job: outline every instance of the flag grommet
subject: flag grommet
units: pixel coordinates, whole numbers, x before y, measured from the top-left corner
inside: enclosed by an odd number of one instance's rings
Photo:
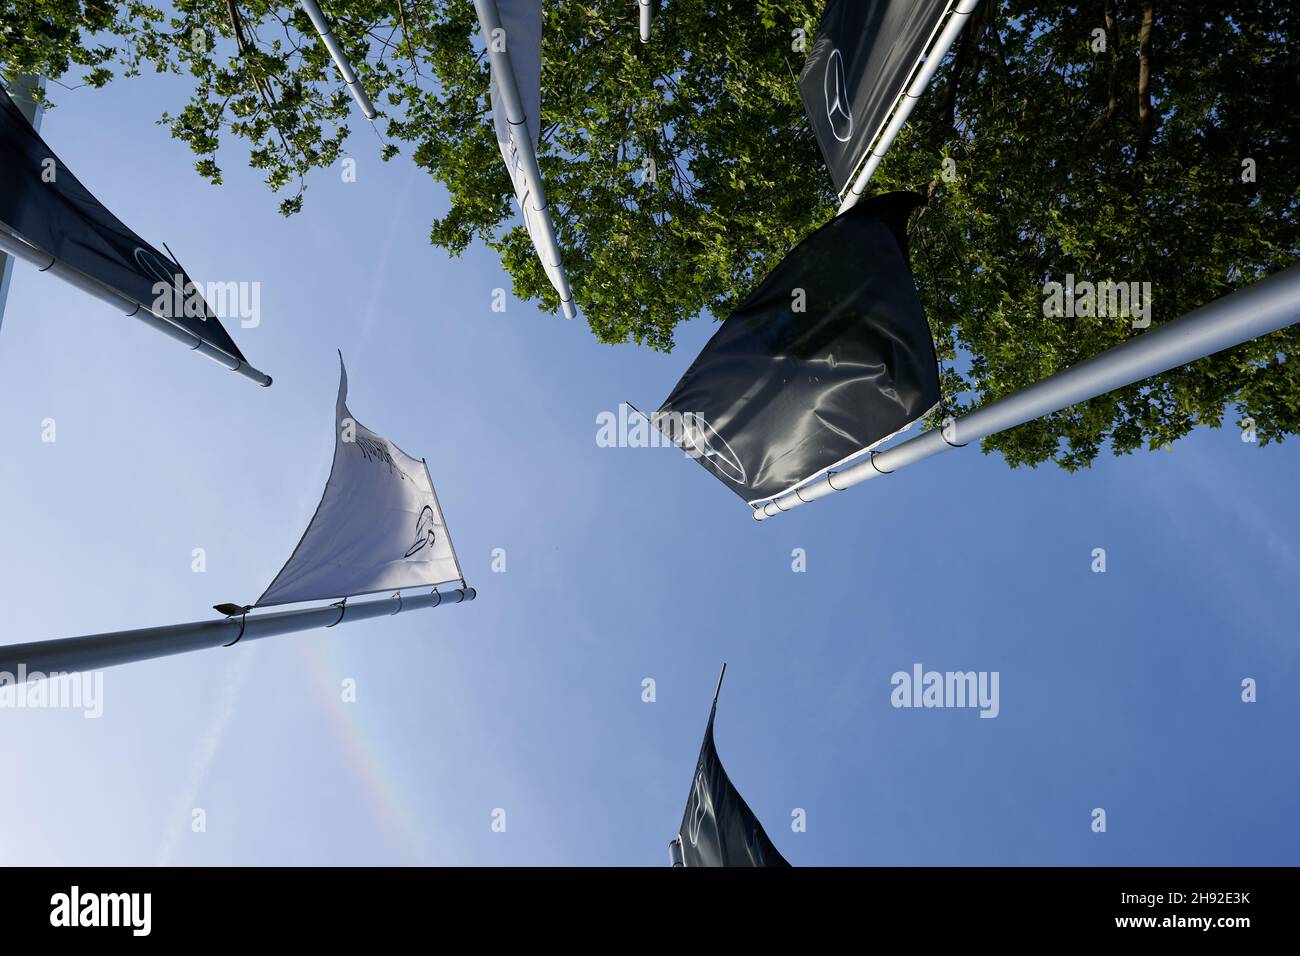
[[[397,609],[391,614],[395,615],[401,613],[403,605],[402,597],[400,591],[394,593],[394,597],[398,599],[399,603]]]
[[[885,471],[881,469],[875,464],[875,459],[877,454],[874,450],[870,452],[870,461],[873,467],[879,474],[884,475],[892,474],[892,471]]]

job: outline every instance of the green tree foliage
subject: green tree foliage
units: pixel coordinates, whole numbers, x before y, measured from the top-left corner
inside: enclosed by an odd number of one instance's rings
[[[1296,262],[1300,243],[1297,219],[1300,178],[1300,49],[1294,5],[1257,0],[1208,5],[1109,0],[1063,5],[1005,0],[983,5],[955,51],[952,67],[940,74],[876,178],[876,187],[914,185],[929,178],[935,197],[919,225],[912,259],[936,335],[970,355],[961,381],[950,375],[947,391],[961,410],[1013,392],[1139,333],[1128,319],[1110,316],[1046,318],[1042,311],[1044,283],[1076,279],[1151,282],[1153,327]],[[1294,328],[1027,424],[985,442],[1015,464],[1054,461],[1070,470],[1091,463],[1107,440],[1117,454],[1173,442],[1199,423],[1219,425],[1228,405],[1256,422],[1260,442],[1276,441],[1300,427],[1300,371],[1290,359],[1300,341]],[[955,161],[955,181],[932,175],[938,155]],[[1246,159],[1253,160],[1254,182],[1243,181]]]
[[[960,412],[1026,386],[1139,333],[1126,316],[1044,316],[1044,285],[1065,280],[1151,282],[1153,326],[1297,261],[1300,166],[1300,46],[1294,6],[1284,0],[1230,0],[1212,5],[1113,0],[1067,3],[985,0],[872,181],[872,189],[921,189],[931,200],[912,222],[913,266],[942,358],[949,411]],[[668,0],[647,46],[638,41],[634,0],[546,0],[541,163],[576,299],[599,340],[670,349],[676,323],[705,311],[723,317],[791,245],[833,215],[836,197],[803,114],[795,80],[822,9],[819,0]],[[196,153],[199,173],[216,183],[239,138],[288,215],[300,208],[312,172],[338,163],[358,113],[298,5],[252,0],[176,0],[170,9],[106,0],[0,0],[0,60],[13,72],[38,72],[71,85],[153,70],[178,75],[176,103],[161,118]],[[447,188],[452,208],[432,225],[431,240],[455,255],[479,239],[498,252],[519,296],[555,310],[559,304],[531,250],[490,128],[487,65],[470,0],[335,0],[322,6],[378,107],[385,159],[402,151]],[[1117,454],[1172,442],[1200,422],[1218,426],[1228,408],[1254,420],[1261,443],[1280,440],[1300,428],[1300,375],[1289,359],[1300,333],[1286,331],[993,437],[984,443],[1015,465],[1052,461],[1071,469],[1089,464],[1107,441]]]

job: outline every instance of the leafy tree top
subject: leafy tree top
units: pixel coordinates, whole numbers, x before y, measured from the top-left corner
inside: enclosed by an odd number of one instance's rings
[[[1031,384],[1139,333],[1129,315],[1044,315],[1047,283],[1150,282],[1152,325],[1164,322],[1298,260],[1300,53],[1295,7],[1281,0],[1231,0],[1211,6],[1108,0],[1073,3],[985,0],[872,181],[872,189],[922,189],[931,201],[913,221],[913,267],[943,361],[948,412],[960,412]],[[795,80],[822,9],[816,0],[670,0],[657,20],[651,44],[639,43],[634,0],[546,0],[540,162],[576,299],[599,340],[670,349],[676,324],[704,311],[723,317],[791,246],[835,213],[835,195],[803,112]],[[219,184],[232,138],[242,140],[287,215],[300,209],[312,172],[337,164],[359,114],[300,7],[260,0],[176,0],[170,9],[113,0],[6,0],[0,20],[0,59],[8,70],[96,86],[146,70],[188,76],[161,120],[196,153],[198,173]],[[489,69],[470,0],[336,0],[321,6],[379,109],[384,158],[403,152],[447,188],[453,206],[432,224],[431,241],[455,255],[479,239],[498,252],[519,296],[554,311],[559,305],[522,228],[491,128],[487,100]],[[1287,330],[985,440],[1013,464],[1087,466],[1108,441],[1117,454],[1173,442],[1199,423],[1220,424],[1227,406],[1254,421],[1260,442],[1278,441],[1300,428],[1300,375],[1289,356],[1300,334]]]

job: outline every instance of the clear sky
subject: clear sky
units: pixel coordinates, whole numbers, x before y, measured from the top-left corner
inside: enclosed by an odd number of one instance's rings
[[[1297,635],[1300,448],[1243,444],[1236,428],[1200,431],[1171,450],[1103,461],[1086,474],[1014,470],[970,447],[760,525],[716,479],[672,449],[598,448],[596,417],[626,401],[656,407],[713,329],[707,317],[682,328],[674,355],[598,345],[585,327],[510,299],[505,314],[491,311],[493,289],[510,283],[482,245],[453,261],[426,241],[446,194],[402,157],[382,164],[375,135],[354,119],[357,181],[314,175],[302,215],[283,220],[238,143],[222,151],[227,185],[210,187],[193,172],[190,153],[151,121],[185,97],[173,78],[148,77],[76,92],[54,87],[44,137],[106,205],[154,244],[168,243],[197,281],[260,281],[261,325],[229,331],[276,385],[263,390],[20,263],[0,336],[0,639],[7,643],[205,619],[216,601],[252,602],[288,556],[315,508],[331,463],[337,354],[346,355],[355,417],[428,462],[477,602],[106,670],[100,719],[65,710],[0,710],[0,862],[7,864],[662,864],[683,812],[720,662],[728,661],[715,735],[727,771],[792,864],[1293,864],[1300,860]],[[926,670],[999,672],[999,713],[891,707],[891,675],[920,663]],[[1258,680],[1258,703],[1241,702],[1245,677]],[[1093,549],[1106,549],[1107,573],[1092,573]],[[191,832],[192,809],[206,811],[207,832]],[[1106,810],[1106,833],[1092,833],[1093,808]],[[340,700],[343,680],[356,681],[356,703]],[[793,549],[805,549],[807,572],[792,571]],[[806,811],[807,832],[791,831],[794,809]],[[654,678],[656,702],[642,702],[643,679]],[[505,574],[490,568],[496,548],[506,551]],[[192,571],[194,548],[205,550],[206,572]]]

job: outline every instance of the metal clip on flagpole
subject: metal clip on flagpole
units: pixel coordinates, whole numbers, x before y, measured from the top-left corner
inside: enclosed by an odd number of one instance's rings
[[[114,307],[123,310],[128,317],[132,317],[263,387],[271,386],[272,378],[247,363],[204,341],[185,329],[152,312],[146,307],[125,297],[89,276],[31,245],[0,226],[0,251],[27,262]]]
[[[372,121],[377,117],[377,112],[365,90],[361,85],[349,61],[335,38],[327,21],[315,0],[301,0],[301,5],[308,16],[339,71],[345,84],[367,119]]]
[[[247,613],[250,608],[244,608],[239,616],[240,620],[240,626],[238,634],[229,642],[222,645],[224,647],[230,647],[238,643],[242,638],[244,633],[247,620]]]
[[[337,607],[339,610],[339,616],[335,621],[327,626],[327,628],[332,628],[343,621],[347,612],[347,598],[345,597],[340,601],[335,603],[332,607]]]
[[[946,54],[981,0],[958,0],[944,28],[926,56],[916,76],[896,105],[892,119],[872,144],[864,165],[838,210],[841,214],[856,205],[865,190],[866,185],[922,95]]]
[[[476,599],[476,589],[469,587],[457,589],[455,602],[443,602],[440,593],[407,598],[395,597],[347,605],[345,620],[338,604],[257,615],[228,615],[221,619],[28,643],[0,647],[0,672],[31,675],[84,671],[222,646],[230,646],[251,640],[326,627],[449,603],[457,604]]]
[[[568,277],[564,267],[537,160],[508,50],[508,42],[499,45],[493,40],[498,29],[504,34],[495,0],[474,0],[484,41],[491,61],[491,69],[511,127],[524,129],[524,136],[512,136],[530,188],[529,194],[541,226],[541,240],[544,248],[539,251],[555,269],[559,280],[557,292],[560,296],[563,314],[569,319],[575,318],[577,314]]]
[[[1300,323],[1300,265],[1295,265],[1203,306],[1182,317],[1166,323],[1016,393],[994,401],[965,416],[879,452],[843,470],[834,472],[770,500],[752,512],[759,521],[953,448],[959,447],[1011,428],[1295,324]]]

